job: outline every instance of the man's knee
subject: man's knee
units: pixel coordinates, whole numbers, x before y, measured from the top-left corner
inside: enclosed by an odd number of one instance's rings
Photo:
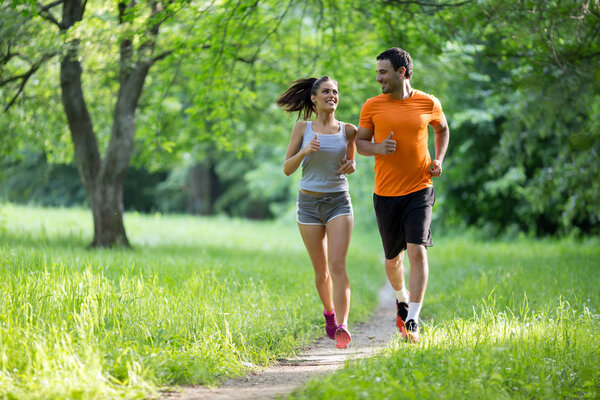
[[[399,254],[398,256],[392,259],[386,259],[385,261],[385,265],[386,269],[390,270],[394,270],[402,268],[402,262],[403,258]]]
[[[410,256],[411,253],[420,254],[426,254],[427,250],[427,247],[423,244],[407,243],[407,252]]]
[[[427,263],[427,249],[425,245],[419,244],[414,244],[408,243],[407,250],[408,255],[411,266],[414,264],[418,264]]]

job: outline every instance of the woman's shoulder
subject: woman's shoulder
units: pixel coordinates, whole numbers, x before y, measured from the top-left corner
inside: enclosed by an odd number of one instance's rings
[[[309,122],[310,121],[304,120],[298,122],[294,125],[293,132],[295,133],[299,133],[304,134],[304,132]]]
[[[306,129],[306,128],[310,122],[311,121],[303,120],[301,121],[299,121],[295,124],[294,129]]]

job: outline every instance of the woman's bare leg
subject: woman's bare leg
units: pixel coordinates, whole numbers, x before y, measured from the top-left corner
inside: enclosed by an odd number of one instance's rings
[[[298,224],[300,233],[312,263],[315,275],[315,285],[320,298],[323,304],[325,311],[329,312],[334,309],[334,304],[332,300],[332,282],[327,261],[327,253],[326,230],[325,226],[317,225],[310,225]]]
[[[328,252],[329,269],[332,278],[333,294],[333,302],[335,306],[336,314],[339,324],[347,325],[350,305],[351,290],[347,270],[347,254],[351,238],[353,226],[353,216],[349,215],[342,215],[333,219],[328,222],[326,230],[327,234]]]

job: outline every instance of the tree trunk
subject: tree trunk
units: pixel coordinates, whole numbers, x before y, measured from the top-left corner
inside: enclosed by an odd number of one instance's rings
[[[213,199],[215,195],[213,191],[214,181],[212,166],[208,160],[204,162],[195,164],[189,170],[189,176],[188,180],[189,188],[189,193],[187,209],[188,213],[203,215],[209,215],[213,213]]]
[[[129,246],[123,222],[123,183],[129,160],[130,149],[125,147],[120,150],[126,153],[118,157],[113,157],[112,164],[101,162],[96,137],[94,133],[91,119],[83,95],[81,83],[81,66],[76,57],[77,50],[73,50],[71,54],[66,56],[61,63],[61,83],[63,103],[69,126],[74,146],[75,159],[78,167],[79,174],[86,191],[93,216],[94,228],[94,235],[91,247],[109,247],[117,245]],[[114,158],[122,161],[115,163]],[[112,152],[120,152],[117,148]],[[124,166],[123,160],[127,160]]]
[[[133,46],[130,40],[125,40],[120,44],[121,56],[121,70],[119,94],[115,107],[112,133],[104,160],[100,156],[98,146],[91,119],[83,94],[81,76],[83,71],[79,61],[78,40],[74,39],[68,43],[69,49],[61,61],[61,78],[62,99],[74,146],[75,158],[80,176],[87,193],[94,223],[94,236],[91,247],[130,246],[123,223],[123,183],[129,166],[135,134],[135,111],[149,69],[153,62],[151,58],[132,63]],[[85,4],[82,0],[65,0],[63,4],[63,17],[60,29],[65,32],[77,22],[82,20]],[[146,53],[151,53],[154,42],[150,41],[143,46]],[[121,14],[125,11],[125,3],[119,3]],[[157,34],[158,27],[154,27],[152,33]]]
[[[111,183],[102,185],[98,184],[93,188],[93,192],[89,195],[90,205],[93,214],[94,230],[94,236],[91,247],[105,247],[120,246],[129,247],[129,243],[124,226],[123,219],[123,183],[113,182]]]

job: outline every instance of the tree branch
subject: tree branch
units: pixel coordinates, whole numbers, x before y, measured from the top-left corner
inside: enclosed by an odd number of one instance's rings
[[[2,58],[0,61],[0,66],[3,65],[7,64],[10,59],[14,56],[18,55],[20,53],[11,53],[11,45],[9,42],[7,45],[6,53]]]
[[[17,92],[12,98],[10,102],[5,106],[4,111],[6,111],[12,107],[15,103],[20,94],[22,93],[27,82],[31,77],[45,62],[54,57],[57,53],[53,51],[52,53],[44,54],[37,62],[32,65],[28,71],[20,75],[16,75],[8,78],[0,82],[0,87],[4,86],[9,83],[14,81],[21,80]]]
[[[236,11],[240,4],[239,1],[238,2],[227,18],[224,24],[221,24],[224,26],[223,31],[223,35],[219,49],[218,53],[217,53],[215,61],[215,65],[217,65],[220,61],[223,54],[224,49],[226,45],[226,40],[230,23],[234,16]]]
[[[556,19],[556,15],[553,15],[552,19],[549,33],[549,37],[552,53],[555,61],[560,68],[564,70],[565,69],[558,56],[555,45],[554,36],[554,31]]]
[[[395,5],[417,5],[423,7],[429,7],[437,9],[441,9],[451,7],[459,7],[474,2],[474,0],[465,0],[457,2],[439,3],[435,1],[415,0],[385,0],[384,3]]]
[[[64,3],[64,0],[57,0],[44,6],[38,2],[37,1],[38,7],[40,7],[40,12],[45,12],[52,8],[56,6]]]
[[[174,50],[169,50],[167,51],[166,51],[157,55],[151,59],[152,63],[154,63],[165,58],[174,52]]]
[[[54,24],[62,30],[63,28],[62,24],[56,19],[50,11],[50,9],[56,6],[64,3],[64,0],[57,0],[53,2],[46,5],[43,5],[38,2],[37,3],[39,10],[38,9],[40,15],[43,18]]]

